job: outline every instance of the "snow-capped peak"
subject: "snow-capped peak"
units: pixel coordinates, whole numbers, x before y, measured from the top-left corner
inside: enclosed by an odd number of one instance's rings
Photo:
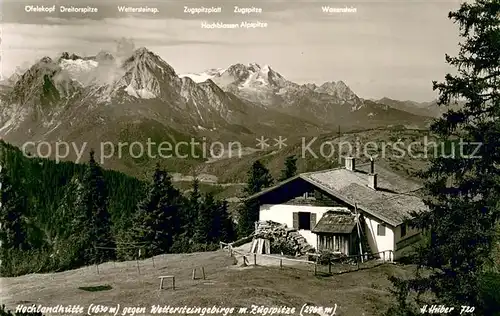
[[[281,75],[273,71],[269,65],[261,65],[255,62],[252,62],[247,64],[237,63],[225,68],[212,69],[199,73],[191,73],[180,75],[182,77],[188,77],[198,83],[211,79],[218,85],[223,88],[236,87],[239,89],[278,89],[283,86],[286,81]]]
[[[63,70],[67,71],[74,80],[82,81],[80,77],[90,72],[96,68],[100,64],[94,60],[72,59],[60,59],[59,64]]]
[[[200,73],[190,73],[180,74],[179,77],[184,78],[189,78],[193,80],[194,82],[199,83],[207,81],[207,80],[215,78],[217,76],[219,76],[227,70],[227,68],[213,68],[215,69],[210,69]]]

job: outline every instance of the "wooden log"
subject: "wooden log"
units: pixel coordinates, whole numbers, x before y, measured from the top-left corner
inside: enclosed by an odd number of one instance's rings
[[[256,252],[257,246],[257,242],[258,244],[257,240],[259,239],[254,239],[252,243],[251,252],[254,253]]]
[[[257,253],[262,254],[263,254],[263,239],[259,238],[261,239],[258,239]]]

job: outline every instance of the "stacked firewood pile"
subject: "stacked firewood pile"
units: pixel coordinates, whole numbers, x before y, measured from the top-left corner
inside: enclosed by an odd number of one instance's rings
[[[254,238],[258,238],[269,239],[271,244],[271,253],[275,253],[289,255],[300,256],[314,251],[313,247],[307,243],[306,239],[296,230],[292,228],[288,228],[286,225],[271,221],[259,221],[255,231]]]
[[[286,236],[289,230],[286,225],[271,221],[258,221],[254,235],[255,238],[257,238],[272,239],[273,237],[277,238],[278,237]]]

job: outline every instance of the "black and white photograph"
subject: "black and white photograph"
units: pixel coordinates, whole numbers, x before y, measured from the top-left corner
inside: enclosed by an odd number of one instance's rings
[[[3,0],[0,4],[0,316],[99,315],[262,315],[333,316],[500,315],[500,14],[500,0],[234,0],[102,0]]]

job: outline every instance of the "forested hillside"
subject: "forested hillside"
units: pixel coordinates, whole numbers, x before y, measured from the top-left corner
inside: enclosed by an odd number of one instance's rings
[[[234,233],[225,202],[216,200],[210,193],[201,194],[196,180],[193,184],[193,190],[186,196],[173,186],[169,172],[156,168],[151,185],[116,171],[104,170],[95,161],[92,153],[88,163],[82,164],[55,161],[25,156],[18,148],[0,141],[1,163],[0,180],[2,184],[0,215],[2,250],[1,276],[7,276],[38,272],[58,271],[110,260],[121,260],[133,258],[142,250],[142,255],[149,256],[167,252],[186,252],[202,248],[209,249],[220,240],[234,239]]]

